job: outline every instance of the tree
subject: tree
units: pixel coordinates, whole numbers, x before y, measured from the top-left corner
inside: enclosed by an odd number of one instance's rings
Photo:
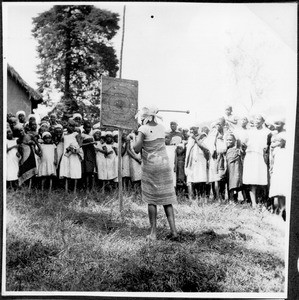
[[[62,101],[65,103],[66,109],[69,113],[80,110],[85,112],[90,105],[93,111],[98,111],[100,93],[99,84],[101,74],[115,78],[118,68],[118,60],[114,49],[111,44],[111,40],[115,35],[118,29],[119,15],[106,10],[98,9],[91,5],[57,5],[47,11],[42,13],[37,17],[33,18],[33,23],[34,27],[32,31],[33,36],[37,39],[38,44],[37,49],[38,55],[41,61],[37,67],[37,71],[39,78],[38,86],[40,91],[42,91],[46,101],[51,102],[51,93],[54,89],[62,95]]]
[[[266,66],[266,56],[274,46],[270,42],[264,35],[248,35],[245,34],[241,37],[237,37],[236,41],[232,38],[229,47],[226,47],[226,58],[232,75],[234,88],[239,92],[236,95],[239,103],[243,106],[247,113],[251,113],[254,108],[257,105],[262,101],[268,99],[268,93],[272,86],[271,74],[267,74]]]

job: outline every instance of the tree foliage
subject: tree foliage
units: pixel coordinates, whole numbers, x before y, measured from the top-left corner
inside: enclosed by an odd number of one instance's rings
[[[41,61],[37,68],[39,79],[38,86],[47,100],[51,102],[51,93],[54,89],[62,95],[62,100],[66,105],[68,111],[81,110],[82,111],[90,110],[97,111],[100,93],[99,85],[101,73],[111,77],[115,77],[118,70],[118,60],[114,49],[111,44],[111,40],[115,35],[118,29],[119,14],[97,8],[91,5],[56,5],[49,10],[32,19],[34,27],[32,31],[33,36],[37,39],[38,44],[37,49],[38,55]]]

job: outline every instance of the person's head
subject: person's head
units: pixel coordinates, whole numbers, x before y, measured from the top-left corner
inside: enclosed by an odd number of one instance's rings
[[[189,133],[189,129],[187,128],[183,128],[182,133],[185,138],[189,136],[188,131]]]
[[[226,122],[224,117],[220,117],[217,121],[222,128],[225,126]]]
[[[279,147],[281,148],[285,148],[286,144],[286,139],[282,137],[281,137],[278,139],[279,143]]]
[[[101,137],[101,131],[99,129],[95,129],[93,132],[93,136],[95,141],[100,141]]]
[[[7,128],[7,139],[12,140],[13,138],[13,133],[11,129],[9,128]]]
[[[106,143],[106,133],[104,130],[102,133],[101,131],[100,138],[100,143],[102,144]]]
[[[118,143],[118,131],[113,131],[112,133],[113,137],[113,141],[116,143]]]
[[[185,152],[185,148],[183,144],[178,144],[176,148],[176,151],[177,155],[181,155]]]
[[[78,113],[74,113],[76,114],[73,114],[73,119],[76,123],[78,127],[81,126],[82,122],[82,115]]]
[[[59,141],[62,137],[63,133],[63,129],[62,125],[58,124],[60,125],[56,125],[54,128],[54,133],[55,139],[56,137]]]
[[[107,144],[112,144],[114,140],[113,141],[113,136],[111,131],[106,131],[106,137],[105,135],[106,141]]]
[[[16,125],[17,123],[17,118],[13,116],[14,117],[10,117],[9,119],[9,123],[11,127],[12,130]]]
[[[159,110],[155,107],[151,106],[147,107],[143,107],[140,113],[140,116],[141,122],[143,125],[149,123],[147,122],[152,122],[157,123],[157,118],[162,118],[157,115],[158,111]]]
[[[230,116],[232,113],[232,106],[231,105],[227,105],[225,108],[225,112],[226,116]]]
[[[201,131],[207,135],[208,135],[210,130],[209,129],[207,126],[203,126],[201,130]]]
[[[170,123],[170,127],[173,133],[174,132],[177,130],[178,125],[176,121],[171,121]]]
[[[284,130],[285,123],[284,119],[279,119],[274,121],[274,125],[275,131],[276,129],[279,133],[280,132]]]
[[[199,130],[199,126],[197,125],[193,125],[190,129],[190,133],[196,135],[197,135]]]
[[[69,119],[67,125],[67,131],[68,133],[72,133],[75,132],[76,126],[77,125],[75,121],[73,119]]]
[[[68,122],[69,118],[65,116],[63,116],[61,120],[61,125],[62,125],[64,129],[66,129],[68,125]]]
[[[25,123],[26,121],[26,115],[24,111],[18,111],[16,114],[16,116],[19,122],[21,123]]]
[[[52,136],[50,132],[45,131],[44,133],[43,131],[42,138],[44,142],[44,144],[51,144],[52,142]]]
[[[41,122],[48,122],[49,124],[50,118],[48,115],[45,115],[45,116],[41,118]]]
[[[90,121],[89,120],[85,120],[83,126],[85,133],[88,134],[91,132],[92,126]]]
[[[34,131],[34,133],[37,129],[37,123],[34,118],[33,120],[29,121],[29,125],[28,123],[29,129],[30,131]]]
[[[36,116],[34,114],[30,114],[28,117],[28,121],[29,123],[33,121],[36,121]]]
[[[247,126],[248,122],[249,122],[247,117],[245,116],[240,119],[240,123],[241,127],[245,129]]]
[[[56,124],[57,117],[55,113],[51,113],[50,116],[50,121],[51,125]]]
[[[11,113],[7,113],[7,122],[9,122],[9,119],[12,117],[16,117]]]
[[[226,138],[226,144],[227,148],[231,148],[235,146],[236,140],[235,136],[233,134],[229,133],[228,135],[227,133],[225,140]]]
[[[265,121],[265,119],[261,114],[257,114],[254,119],[254,126],[257,128],[261,128]]]
[[[16,136],[19,138],[23,138],[25,136],[25,132],[23,126],[21,124],[17,124],[14,128]]]

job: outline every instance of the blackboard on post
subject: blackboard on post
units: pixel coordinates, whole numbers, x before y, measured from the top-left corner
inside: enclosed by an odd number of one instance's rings
[[[138,81],[134,80],[121,79],[103,76],[102,75],[101,86],[101,107],[100,120],[101,126],[105,127],[114,127],[122,129],[137,129],[138,122],[135,116],[138,110]]]

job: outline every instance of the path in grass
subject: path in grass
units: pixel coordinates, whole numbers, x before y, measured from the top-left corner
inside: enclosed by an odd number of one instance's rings
[[[34,191],[30,194],[24,191],[7,193],[6,230],[7,237],[6,254],[6,290],[11,291],[119,291],[166,292],[283,292],[284,286],[285,224],[279,217],[261,209],[253,210],[246,204],[241,205],[212,203],[203,204],[196,201],[182,200],[175,207],[176,222],[180,237],[180,242],[167,241],[168,227],[162,206],[158,208],[158,241],[150,245],[144,240],[149,230],[147,211],[147,206],[142,202],[139,194],[128,193],[124,194],[124,210],[121,217],[116,193],[106,194],[94,192],[88,195],[82,192],[76,197],[57,190],[50,196],[41,197],[40,191]]]

